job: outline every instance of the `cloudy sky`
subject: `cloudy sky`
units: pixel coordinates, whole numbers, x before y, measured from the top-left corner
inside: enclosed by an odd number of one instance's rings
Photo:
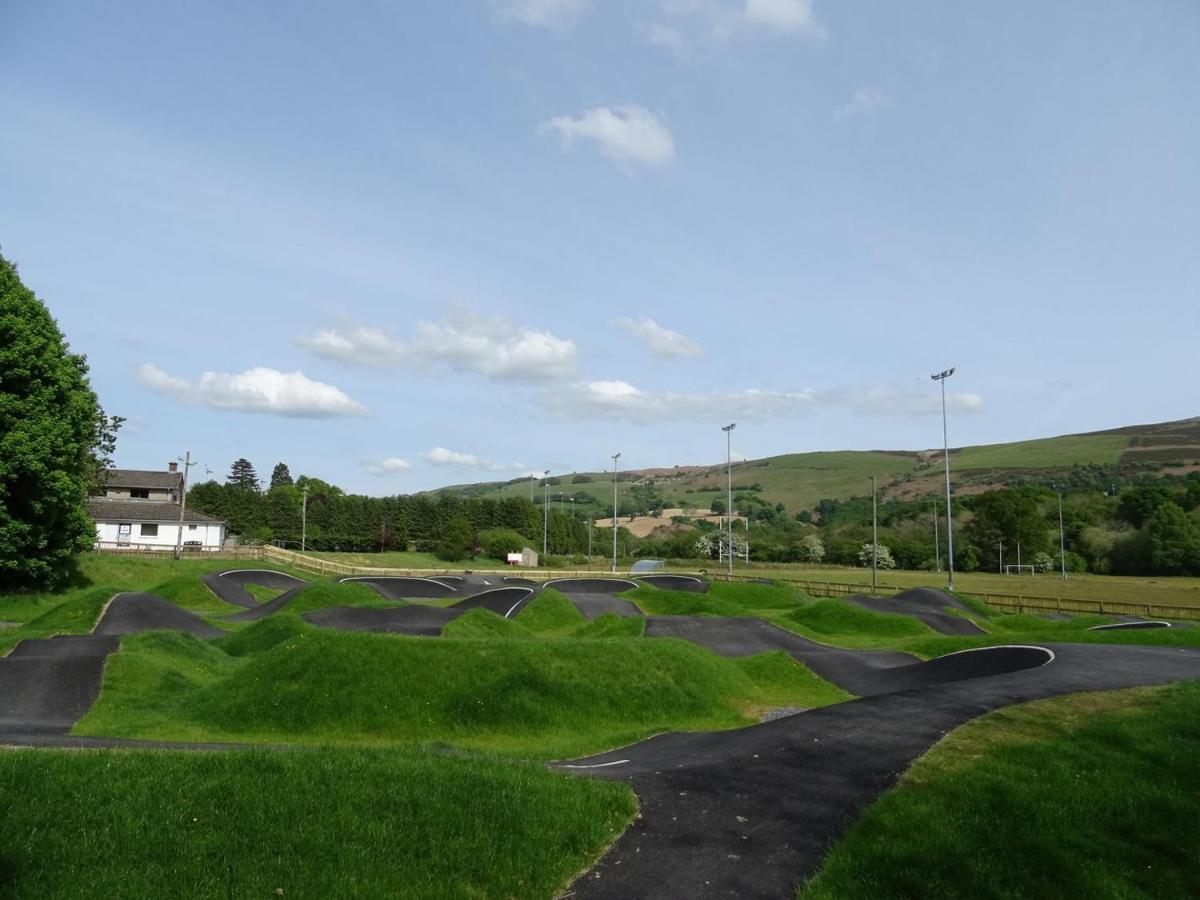
[[[885,0],[431,0],[409,3],[193,3],[3,0],[0,12],[0,250],[48,304],[76,350],[87,354],[105,408],[130,419],[119,443],[120,465],[157,468],[186,449],[218,475],[244,454],[266,473],[277,460],[358,491],[383,494],[543,470],[601,469],[615,451],[629,467],[716,462],[725,454],[720,425],[736,420],[735,450],[746,457],[815,449],[923,448],[941,444],[940,401],[929,373],[948,367],[953,445],[1035,437],[1196,415],[1200,291],[1200,4],[1184,0],[959,3]]]

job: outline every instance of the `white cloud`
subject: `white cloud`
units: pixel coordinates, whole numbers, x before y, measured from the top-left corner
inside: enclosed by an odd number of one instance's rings
[[[216,409],[266,413],[298,418],[326,418],[367,415],[368,409],[334,386],[312,380],[299,371],[284,373],[271,368],[257,367],[242,373],[227,373],[205,372],[194,382],[171,375],[152,363],[145,363],[139,369],[138,378],[145,385],[156,392],[183,402]]]
[[[497,0],[492,4],[497,18],[503,21],[517,21],[529,26],[560,27],[573,24],[588,5],[588,0]]]
[[[381,329],[361,325],[344,328],[324,328],[298,340],[299,345],[320,358],[357,366],[428,369],[445,366],[458,371],[476,373],[497,381],[546,381],[571,376],[576,368],[577,348],[573,341],[557,337],[547,331],[521,326],[501,317],[481,317],[461,307],[452,309],[442,323],[419,322],[409,340],[398,340]]]
[[[862,86],[856,89],[848,102],[835,111],[835,117],[840,118],[849,118],[866,115],[890,106],[890,98],[876,87]]]
[[[702,420],[792,418],[823,408],[842,408],[866,415],[930,415],[940,413],[940,396],[915,391],[902,392],[884,388],[775,391],[756,389],[686,393],[644,391],[625,381],[579,382],[542,393],[542,402],[553,412],[563,417],[613,419],[644,423],[683,419]],[[983,399],[973,394],[947,395],[948,409],[960,413],[979,412],[983,406]]]
[[[483,470],[494,472],[518,472],[524,474],[529,474],[527,466],[523,463],[503,464],[484,459],[472,453],[456,451],[438,446],[422,453],[421,457],[433,466],[464,469]]]
[[[411,464],[406,460],[396,457],[388,457],[381,460],[364,463],[365,468],[373,475],[382,476],[386,476],[411,469]]]
[[[634,319],[623,317],[613,320],[612,324],[639,340],[658,356],[666,358],[681,357],[697,357],[703,355],[703,351],[698,343],[682,334],[659,324],[652,318],[644,316]]]
[[[668,48],[680,56],[693,43],[720,42],[762,34],[820,39],[826,32],[815,17],[812,0],[659,0],[659,19],[640,25],[639,30],[649,42]]]
[[[646,108],[636,105],[602,106],[587,109],[577,118],[562,116],[551,119],[541,126],[541,131],[559,134],[564,147],[570,148],[577,139],[593,141],[601,154],[626,170],[639,166],[660,166],[668,164],[675,159],[675,147],[671,132],[658,116]]]

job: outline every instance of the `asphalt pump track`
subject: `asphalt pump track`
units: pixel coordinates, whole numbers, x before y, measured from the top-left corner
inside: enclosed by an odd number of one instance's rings
[[[665,734],[616,750],[554,765],[562,771],[629,782],[640,798],[641,815],[594,868],[577,880],[568,893],[574,897],[791,897],[800,883],[814,874],[831,843],[932,744],[963,722],[1007,705],[1072,693],[1165,683],[1200,677],[1200,649],[1112,645],[1060,644],[982,648],[922,661],[902,653],[844,650],[809,641],[757,619],[653,616],[646,618],[646,637],[684,637],[729,657],[780,649],[860,698],[734,731]],[[48,746],[224,749],[231,745],[127,741],[69,736],[68,731],[97,699],[104,662],[124,634],[167,628],[209,637],[224,633],[154,594],[120,594],[109,603],[92,634],[22,641],[0,663],[0,743]],[[462,599],[450,607],[413,603],[386,609],[336,608],[306,615],[317,624],[432,634],[473,605],[499,609],[506,603],[527,604],[539,588],[525,584],[493,585],[467,578],[437,582]],[[622,579],[570,579],[551,583],[585,612],[631,586]],[[412,617],[396,627],[380,613]]]

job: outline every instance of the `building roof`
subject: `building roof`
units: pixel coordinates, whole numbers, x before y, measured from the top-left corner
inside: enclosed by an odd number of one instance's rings
[[[178,472],[143,470],[106,469],[106,486],[114,488],[145,488],[175,490],[179,488],[182,474]]]
[[[178,504],[158,501],[94,498],[88,501],[88,512],[92,519],[99,522],[160,522],[169,523],[178,522],[180,509]],[[184,513],[183,522],[191,524],[223,523],[222,519],[189,509]]]

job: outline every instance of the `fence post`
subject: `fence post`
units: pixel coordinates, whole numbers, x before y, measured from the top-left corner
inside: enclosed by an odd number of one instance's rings
[[[1099,613],[1104,616],[1104,604],[1102,600],[1101,599],[1098,603],[1099,609]]]

